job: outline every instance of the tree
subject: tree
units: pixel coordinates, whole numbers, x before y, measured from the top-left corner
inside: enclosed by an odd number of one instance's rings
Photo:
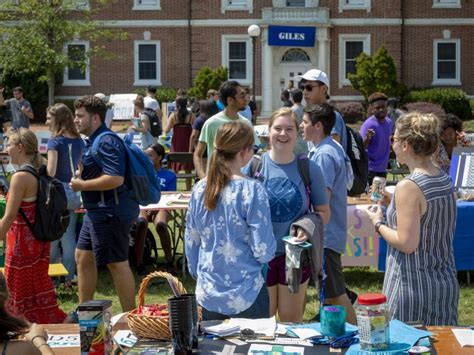
[[[366,101],[370,94],[377,91],[387,94],[388,96],[397,97],[401,96],[404,89],[404,85],[398,82],[395,64],[387,49],[382,45],[373,56],[370,56],[365,53],[361,53],[356,59],[356,74],[349,73],[348,78],[355,89],[361,92]]]
[[[226,68],[222,66],[220,66],[215,69],[214,70],[207,66],[203,66],[199,71],[194,81],[194,86],[189,90],[189,94],[199,99],[207,99],[207,90],[212,89],[219,90],[220,86],[223,82],[227,80],[228,76],[228,72]]]
[[[0,0],[1,8],[9,11],[0,11],[0,35],[4,37],[0,42],[0,65],[5,73],[23,73],[28,74],[37,73],[39,81],[47,82],[48,88],[48,102],[51,106],[54,102],[55,84],[64,71],[66,67],[86,70],[87,60],[93,55],[106,56],[104,46],[97,44],[97,40],[117,39],[124,38],[125,33],[104,28],[99,21],[94,20],[94,15],[104,7],[108,0],[94,0],[94,10],[88,10],[87,0],[20,0],[16,6],[16,1],[6,0]],[[65,45],[76,39],[87,40],[92,43],[88,51],[78,53],[64,52]]]

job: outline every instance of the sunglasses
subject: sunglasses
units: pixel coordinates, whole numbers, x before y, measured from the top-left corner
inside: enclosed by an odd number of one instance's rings
[[[401,140],[401,138],[393,136],[390,137],[391,144],[393,144],[397,141]]]
[[[301,86],[301,90],[307,90],[305,91],[311,92],[313,88],[314,88],[322,86],[323,85],[317,84],[314,85],[310,84],[306,84]]]

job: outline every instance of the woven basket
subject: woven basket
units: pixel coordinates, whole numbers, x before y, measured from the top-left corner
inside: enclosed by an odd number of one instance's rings
[[[169,329],[169,316],[152,316],[137,314],[139,307],[145,305],[145,291],[150,281],[154,278],[163,278],[172,277],[177,285],[180,294],[185,294],[187,291],[179,280],[171,274],[164,272],[156,271],[148,275],[142,280],[138,294],[138,307],[130,312],[127,317],[129,328],[139,337],[144,337],[148,338],[170,340],[171,336]]]

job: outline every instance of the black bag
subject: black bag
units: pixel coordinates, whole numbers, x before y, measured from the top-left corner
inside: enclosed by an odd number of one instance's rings
[[[158,250],[155,238],[152,232],[147,228],[143,253],[143,265],[156,265],[158,258]],[[136,267],[137,265],[136,257],[135,252],[135,241],[132,241],[134,245],[129,247],[129,262],[130,266]],[[136,231],[136,224],[133,224],[130,231],[130,238],[134,240]]]
[[[368,157],[364,145],[363,140],[359,132],[346,125],[347,137],[347,150],[346,152],[351,162],[354,177],[353,186],[348,192],[348,196],[357,196],[368,191]]]
[[[40,241],[49,242],[57,240],[61,238],[65,232],[68,226],[70,218],[69,212],[67,208],[68,203],[65,191],[61,181],[47,174],[47,170],[45,165],[41,166],[38,173],[32,166],[26,165],[17,171],[25,171],[30,173],[38,179],[38,186],[36,214],[35,220],[32,225],[21,208],[19,211],[35,238]]]
[[[142,113],[146,115],[148,117],[150,126],[149,130],[153,137],[159,137],[162,133],[162,126],[161,121],[158,117],[155,110],[149,109],[145,109]]]

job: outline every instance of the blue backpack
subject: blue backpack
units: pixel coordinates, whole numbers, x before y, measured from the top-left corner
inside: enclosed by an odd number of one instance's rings
[[[101,138],[105,135],[114,135],[122,141],[126,154],[126,164],[125,183],[131,192],[131,197],[143,206],[159,202],[161,196],[159,182],[156,176],[156,172],[150,159],[139,147],[127,140],[123,140],[115,133],[111,131],[107,131],[100,134],[94,141],[92,147],[92,156],[97,163],[102,166],[100,154],[98,152],[98,146]]]

